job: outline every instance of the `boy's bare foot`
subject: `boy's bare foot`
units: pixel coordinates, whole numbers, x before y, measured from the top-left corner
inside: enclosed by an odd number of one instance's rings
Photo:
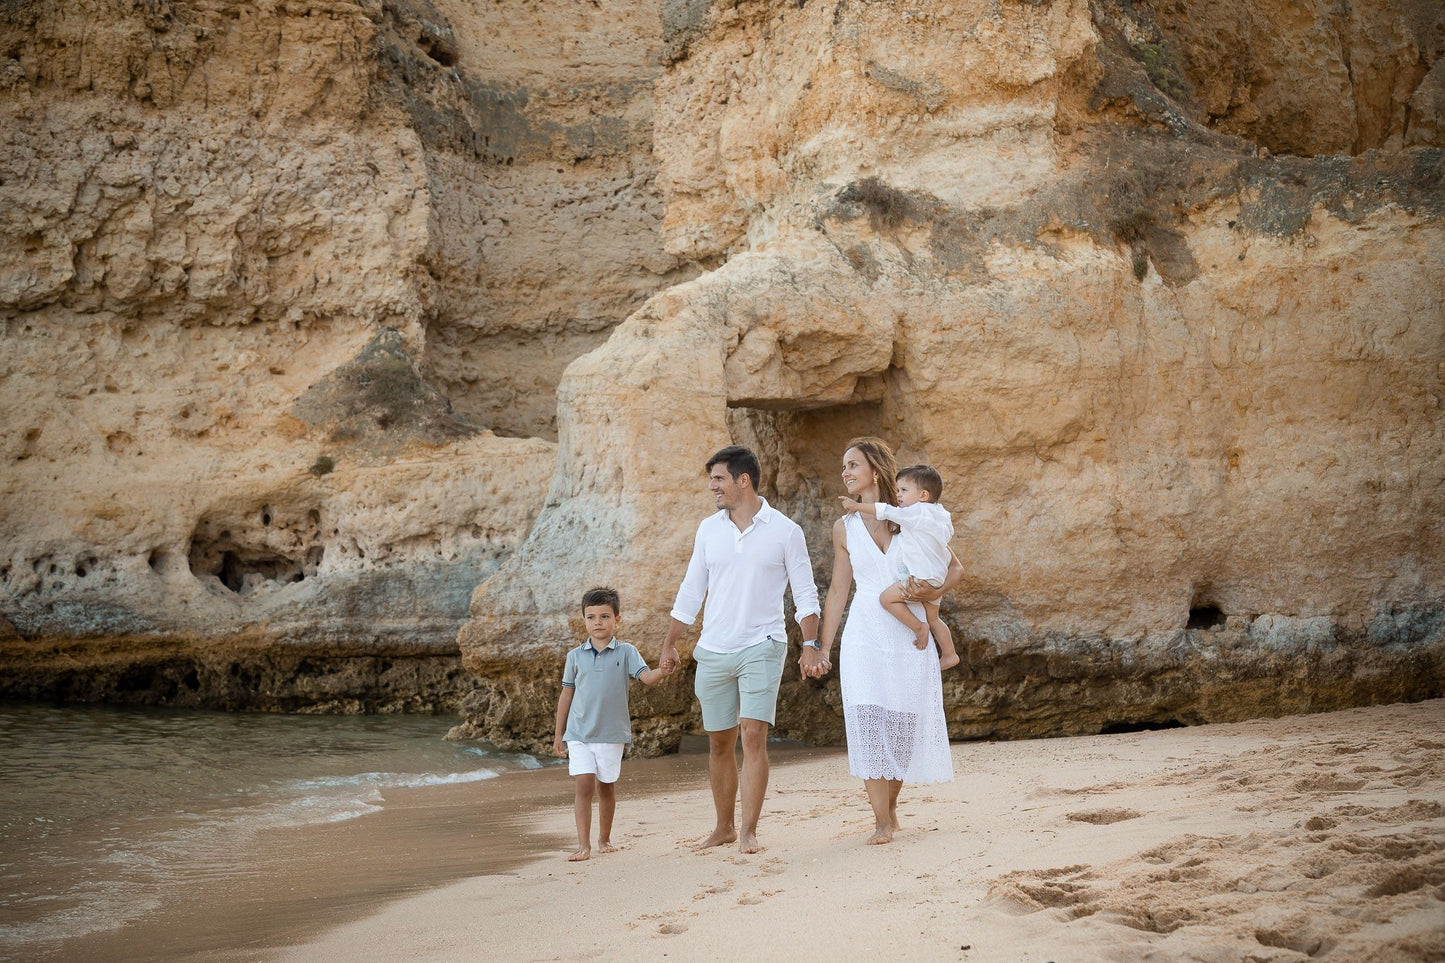
[[[608,841],[599,841],[598,848],[599,853],[606,854],[617,852],[617,848]]]
[[[866,841],[866,845],[879,845],[891,843],[894,831],[894,827],[890,826],[878,826],[873,833]]]
[[[958,665],[961,661],[956,652],[940,653],[940,670],[943,671]]]
[[[587,861],[590,857],[590,849],[582,849],[568,856],[567,858],[569,862]]]
[[[925,623],[920,628],[916,630],[916,636],[915,647],[920,650],[926,649],[930,642],[930,635],[928,627]]]
[[[701,850],[731,843],[737,840],[737,832],[731,828],[717,828],[706,838],[693,849]]]
[[[757,841],[756,836],[752,834],[744,834],[741,838],[739,844],[739,851],[744,854],[752,854],[762,852],[764,847]]]

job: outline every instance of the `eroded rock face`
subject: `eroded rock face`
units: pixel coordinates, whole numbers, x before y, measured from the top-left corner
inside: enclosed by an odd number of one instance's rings
[[[580,636],[579,593],[604,581],[623,592],[624,635],[654,656],[706,500],[701,463],[730,439],[759,449],[768,498],[803,524],[826,584],[838,458],[850,436],[875,433],[943,471],[967,578],[944,605],[966,659],[946,685],[955,737],[1059,733],[1295,711],[1442,694],[1442,367],[1444,363],[1440,6],[1423,2],[1211,4],[1015,0],[888,4],[850,0],[668,0],[635,6],[402,0],[234,3],[10,3],[0,14],[0,313],[5,350],[0,359],[0,693],[344,712],[467,706],[464,730],[510,748],[548,745],[563,653]],[[699,722],[686,678],[634,695],[640,748],[659,752]],[[837,686],[786,681],[779,732],[824,743],[842,738]]]
[[[577,585],[610,580],[633,611],[630,638],[655,652],[706,501],[702,462],[729,439],[752,444],[764,458],[764,494],[805,526],[820,583],[827,582],[837,466],[849,436],[883,434],[906,462],[928,461],[942,470],[967,578],[944,607],[966,659],[945,688],[954,737],[1045,734],[1260,715],[1440,694],[1445,674],[1442,434],[1442,155],[1437,149],[1312,159],[1256,157],[1256,144],[1220,135],[1105,43],[1110,12],[1060,0],[1042,4],[719,3],[679,8],[672,63],[658,87],[658,180],[667,192],[666,246],[680,256],[724,262],[709,274],[652,298],[600,348],[571,365],[559,391],[560,457],[547,504],[527,542],[477,592],[461,642],[465,666],[496,681],[469,710],[469,730],[515,745],[539,745],[548,725],[506,681],[513,659],[556,669],[569,638]],[[778,731],[806,739],[841,738],[836,682],[785,682]],[[694,726],[685,697],[645,711]],[[1322,148],[1346,150],[1363,136],[1355,125]]]
[[[537,22],[530,36],[465,4],[413,2],[88,2],[8,4],[0,15],[0,109],[5,130],[0,172],[0,323],[4,323],[0,607],[17,632],[2,642],[4,694],[277,708],[406,709],[452,706],[469,687],[454,644],[470,592],[528,533],[555,463],[554,388],[562,367],[684,267],[662,252],[649,146],[650,76],[641,14],[610,22],[599,13]],[[551,273],[525,269],[551,250]],[[488,38],[512,33],[510,55]],[[586,232],[593,251],[563,240]],[[528,69],[517,51],[539,54]]]

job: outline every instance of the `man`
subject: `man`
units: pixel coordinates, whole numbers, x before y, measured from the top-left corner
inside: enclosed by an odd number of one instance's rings
[[[697,665],[695,687],[709,739],[709,774],[716,812],[716,826],[699,849],[737,842],[742,853],[758,853],[757,827],[769,773],[767,737],[775,718],[776,700],[787,650],[783,606],[783,589],[790,587],[805,646],[799,662],[802,677],[820,676],[829,669],[818,644],[819,604],[802,528],[770,506],[756,491],[759,467],[756,455],[744,446],[729,446],[717,452],[707,463],[709,486],[719,511],[699,524],[691,559],[671,613],[671,628],[662,649],[662,660],[677,660],[676,642],[692,624],[707,598],[702,632],[693,652]],[[735,829],[734,814],[740,783],[735,746],[742,733],[741,826]]]

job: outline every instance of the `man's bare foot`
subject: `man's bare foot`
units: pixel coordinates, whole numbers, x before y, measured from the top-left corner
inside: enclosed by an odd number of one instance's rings
[[[920,628],[916,630],[916,636],[915,647],[920,651],[926,649],[930,642],[930,635],[928,627],[925,623]]]
[[[608,841],[599,841],[598,848],[599,853],[606,854],[617,852],[617,848]]]
[[[587,861],[590,857],[590,849],[582,849],[568,856],[567,858],[569,862]]]
[[[737,833],[732,827],[724,828],[718,827],[705,839],[693,848],[697,850],[701,850],[731,843],[737,840]]]
[[[961,661],[956,652],[940,653],[940,670],[943,671],[958,665]]]
[[[866,841],[866,845],[879,845],[891,843],[894,831],[894,827],[890,826],[878,826],[873,833]]]
[[[764,847],[758,841],[755,834],[745,833],[740,837],[739,847],[739,851],[744,854],[752,854],[762,852]]]

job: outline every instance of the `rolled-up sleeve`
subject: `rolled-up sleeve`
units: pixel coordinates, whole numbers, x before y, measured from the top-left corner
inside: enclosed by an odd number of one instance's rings
[[[684,578],[680,586],[671,613],[671,617],[687,625],[692,625],[702,607],[707,591],[707,575],[701,525],[695,537],[693,552]]]
[[[786,547],[786,562],[790,586],[795,609],[795,619],[799,624],[810,615],[820,615],[818,596],[805,538],[801,528],[794,528]]]

